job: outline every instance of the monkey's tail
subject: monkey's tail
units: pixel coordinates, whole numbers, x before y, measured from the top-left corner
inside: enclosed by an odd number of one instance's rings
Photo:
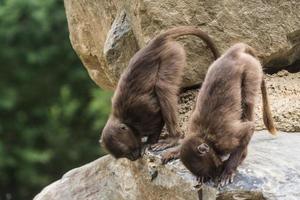
[[[261,88],[262,97],[263,109],[263,121],[266,127],[271,134],[275,135],[277,131],[275,127],[271,112],[270,106],[269,105],[267,92],[264,78],[262,79]]]
[[[220,53],[214,43],[212,39],[209,35],[198,28],[194,26],[180,26],[178,27],[172,28],[161,34],[160,37],[172,38],[175,39],[178,37],[186,35],[194,35],[200,38],[208,45],[212,52],[216,60],[219,56],[220,58]]]

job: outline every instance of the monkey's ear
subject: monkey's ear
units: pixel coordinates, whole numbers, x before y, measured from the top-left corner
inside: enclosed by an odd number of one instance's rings
[[[209,146],[205,143],[200,144],[197,148],[198,152],[200,155],[200,156],[204,156],[205,154],[209,152]]]
[[[120,124],[120,129],[125,131],[129,129],[128,128],[125,124]]]

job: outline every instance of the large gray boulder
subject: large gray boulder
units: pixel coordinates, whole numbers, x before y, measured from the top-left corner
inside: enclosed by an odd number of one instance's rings
[[[286,66],[291,64],[300,58],[300,1],[296,0],[267,1],[213,0],[184,0],[180,1],[168,0],[155,1],[151,0],[88,0],[64,0],[68,21],[71,43],[93,80],[102,88],[113,89],[116,85],[119,77],[132,55],[158,33],[168,28],[180,25],[196,25],[211,35],[221,52],[225,50],[231,45],[237,42],[245,42],[251,45],[259,51],[259,55],[267,68],[276,68]],[[183,81],[183,86],[189,86],[202,81],[209,65],[213,60],[212,54],[199,39],[188,37],[181,40],[187,51],[187,57],[188,65],[185,70],[185,75]]]
[[[196,200],[198,195],[196,190],[193,186],[196,184],[195,179],[182,165],[179,160],[173,161],[164,166],[160,165],[159,156],[147,152],[143,159],[133,162],[123,159],[116,160],[109,156],[105,156],[95,161],[81,167],[72,170],[65,174],[62,178],[43,189],[34,199],[35,200],[103,200],[164,200],[168,199],[177,200]],[[239,200],[243,199],[260,200],[300,200],[300,147],[300,134],[292,134],[280,133],[275,137],[263,131],[255,134],[249,146],[249,151],[248,156],[244,162],[239,168],[233,184],[231,184],[219,191],[210,185],[205,186],[202,192],[203,200],[228,200],[232,199]]]

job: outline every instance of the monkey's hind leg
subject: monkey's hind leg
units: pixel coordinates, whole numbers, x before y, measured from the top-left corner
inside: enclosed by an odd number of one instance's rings
[[[185,54],[184,50],[178,43],[174,42],[169,42],[161,53],[162,55],[161,61],[157,77],[157,81],[155,86],[155,90],[160,106],[162,115],[167,129],[169,134],[167,139],[159,140],[157,144],[153,145],[152,148],[155,151],[163,150],[170,147],[177,145],[178,141],[180,137],[180,132],[179,128],[177,124],[177,98],[182,76],[182,71],[185,65]]]
[[[259,63],[252,63],[245,66],[245,70],[243,74],[242,81],[241,91],[242,95],[242,121],[253,121],[254,119],[254,109],[257,96],[258,98],[258,93],[260,88],[262,77],[262,72],[261,67]]]

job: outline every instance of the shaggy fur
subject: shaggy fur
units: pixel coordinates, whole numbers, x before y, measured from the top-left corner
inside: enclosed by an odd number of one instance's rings
[[[262,67],[255,55],[255,51],[249,46],[239,42],[230,48],[218,59],[210,66],[204,81],[198,95],[196,105],[191,117],[189,127],[189,135],[183,140],[181,148],[171,152],[167,152],[163,157],[163,163],[179,156],[184,165],[195,175],[206,179],[220,177],[223,181],[228,182],[233,179],[233,174],[239,165],[247,155],[247,147],[254,131],[254,112],[255,100],[259,93],[259,88],[262,91],[264,123],[269,131],[274,135],[276,131],[273,121],[268,102],[265,84],[263,77]],[[229,158],[223,163],[221,157],[230,154]]]
[[[112,112],[108,121],[102,133],[102,142],[105,148],[116,158],[125,157],[131,160],[137,160],[141,155],[141,146],[142,148],[141,137],[148,136],[147,143],[150,144],[159,143],[153,147],[156,150],[164,149],[177,143],[180,133],[177,124],[176,109],[177,111],[177,95],[184,67],[186,63],[185,51],[181,45],[173,40],[176,38],[185,35],[194,35],[204,40],[211,50],[216,58],[220,55],[209,36],[197,28],[193,27],[178,27],[170,29],[154,38],[146,47],[138,51],[130,61],[129,65],[126,70],[122,75],[120,79],[112,101]],[[169,139],[158,141],[159,137],[164,124],[165,124],[170,136]]]

